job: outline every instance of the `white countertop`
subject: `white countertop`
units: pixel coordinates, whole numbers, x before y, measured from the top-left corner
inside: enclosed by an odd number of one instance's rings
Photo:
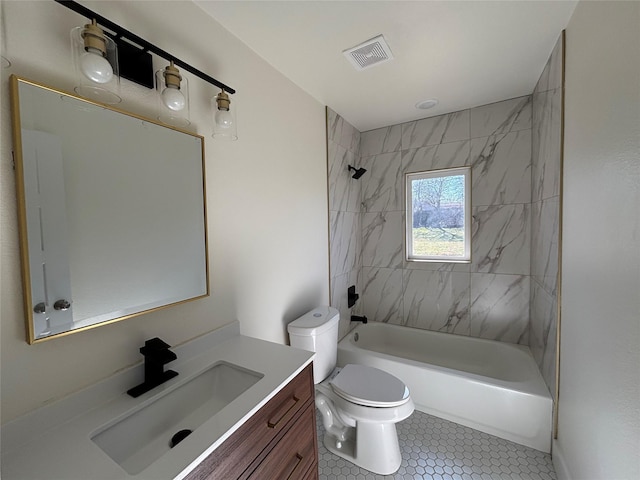
[[[138,366],[112,378],[3,426],[1,463],[3,480],[72,480],[143,479],[148,480],[181,479],[205,458],[313,360],[314,353],[235,334],[230,336],[227,328],[226,337],[209,342],[197,339],[193,342],[197,347],[186,345],[172,350],[178,354],[178,359],[166,366],[180,373],[175,378],[137,398],[126,395],[126,388],[134,387],[142,366]],[[184,440],[137,475],[129,475],[90,439],[93,435],[116,418],[123,418],[144,404],[153,402],[160,395],[173,390],[219,361],[224,361],[264,374],[264,377],[194,431]],[[215,337],[217,331],[208,335]]]

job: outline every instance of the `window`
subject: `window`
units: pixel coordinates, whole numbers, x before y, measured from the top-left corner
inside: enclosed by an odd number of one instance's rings
[[[463,167],[406,174],[406,256],[409,261],[456,262],[463,263],[470,263],[470,167]]]

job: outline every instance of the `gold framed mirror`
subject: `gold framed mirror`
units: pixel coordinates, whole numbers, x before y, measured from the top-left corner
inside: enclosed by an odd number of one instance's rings
[[[25,315],[28,343],[35,343],[122,320],[209,295],[209,285],[204,152],[204,137],[105,105],[90,101],[39,83],[12,75],[10,79],[13,133]]]

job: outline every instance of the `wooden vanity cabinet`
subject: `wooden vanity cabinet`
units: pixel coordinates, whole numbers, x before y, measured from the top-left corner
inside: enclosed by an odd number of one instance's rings
[[[313,373],[311,363],[298,375],[247,421],[185,478],[189,480],[229,480],[233,479],[270,480],[284,479],[297,480],[313,480],[318,478],[317,442],[315,414]]]

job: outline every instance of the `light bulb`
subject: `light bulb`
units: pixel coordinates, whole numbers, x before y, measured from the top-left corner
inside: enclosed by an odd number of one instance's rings
[[[108,60],[102,56],[99,51],[90,48],[80,56],[80,68],[82,72],[88,79],[101,84],[108,83],[113,77],[113,70]]]
[[[167,87],[162,91],[161,96],[163,104],[169,109],[173,111],[179,111],[184,109],[186,105],[186,101],[185,97],[180,90],[174,87]]]
[[[217,109],[215,116],[215,122],[220,128],[225,129],[230,129],[233,125],[233,116],[229,110],[225,110]]]

